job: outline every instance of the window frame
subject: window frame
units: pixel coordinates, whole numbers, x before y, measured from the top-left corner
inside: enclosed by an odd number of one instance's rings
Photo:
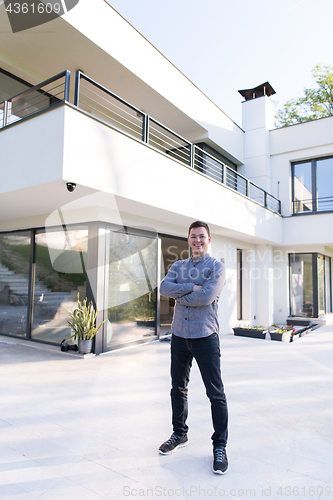
[[[304,318],[319,318],[320,313],[319,310],[319,292],[318,269],[318,256],[322,256],[324,259],[324,299],[324,314],[328,314],[333,311],[332,290],[333,285],[332,282],[332,259],[331,257],[320,252],[303,252],[298,252],[288,254],[288,265],[289,297],[289,317],[302,317],[300,316],[292,315],[292,293],[290,276],[291,278],[291,262],[292,256],[301,255],[311,255],[312,263],[312,283],[313,305],[313,316],[304,316]],[[326,293],[327,291],[326,284],[328,280],[328,287],[330,296],[328,305]],[[326,270],[325,263],[326,259],[328,259],[328,265]]]
[[[317,214],[332,213],[333,209],[329,210],[318,210],[318,203],[317,192],[317,162],[319,161],[333,159],[333,155],[326,156],[307,159],[291,162],[291,178],[292,186],[291,184],[292,192],[292,209],[291,211],[293,216],[300,216],[313,214]],[[312,198],[312,211],[295,212],[295,174],[295,165],[307,164],[305,163],[311,163],[311,176]]]

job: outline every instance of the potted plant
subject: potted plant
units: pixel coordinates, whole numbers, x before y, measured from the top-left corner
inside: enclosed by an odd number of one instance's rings
[[[268,330],[268,329],[262,326],[256,326],[247,325],[243,326],[240,326],[233,328],[234,332],[234,335],[239,336],[252,337],[254,338],[265,339],[266,334]]]
[[[103,324],[107,320],[105,320],[96,328],[96,318],[98,313],[91,302],[87,305],[87,297],[81,303],[78,293],[77,300],[77,306],[73,312],[68,311],[73,322],[67,321],[73,333],[74,334],[65,341],[67,341],[71,339],[78,340],[79,353],[83,354],[87,354],[91,352],[92,346],[92,340]]]

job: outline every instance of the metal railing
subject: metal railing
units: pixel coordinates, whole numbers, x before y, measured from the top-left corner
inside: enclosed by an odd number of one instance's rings
[[[176,159],[185,164],[191,166],[191,143],[186,140],[155,120],[148,116],[146,120],[148,128],[147,143],[162,152],[167,154],[173,158]]]
[[[175,159],[212,179],[245,196],[276,213],[281,214],[281,202],[276,198],[210,154],[185,139],[140,110],[78,70],[76,76],[75,94],[74,105],[125,133],[144,142],[157,150]]]
[[[2,119],[0,122],[0,128],[5,127],[25,118],[29,117],[52,106],[61,102],[69,100],[70,72],[67,70],[51,78],[5,101],[0,104],[0,112],[2,112]]]
[[[292,214],[307,213],[313,213],[326,212],[333,211],[333,197],[323,197],[315,199],[294,200],[292,203]]]
[[[145,130],[145,114],[135,107],[107,89],[83,73],[79,71],[76,74],[76,83],[75,90],[74,105],[84,110],[95,117],[140,140],[144,140]]]
[[[182,137],[112,92],[80,71],[76,71],[76,76],[74,105],[100,120],[129,135],[141,141],[213,180],[245,196],[276,213],[281,214],[281,202],[261,188],[218,159]],[[70,72],[67,70],[5,101],[0,104],[0,129],[48,108],[61,102],[69,101]]]

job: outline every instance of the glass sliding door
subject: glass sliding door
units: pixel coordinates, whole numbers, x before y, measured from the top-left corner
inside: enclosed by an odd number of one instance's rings
[[[317,256],[318,288],[318,313],[321,314],[325,314],[325,275],[324,260],[324,256],[320,255]]]
[[[331,258],[326,256],[325,257],[325,312],[328,313],[332,312],[332,302],[331,283],[332,283],[331,278]]]
[[[243,299],[242,301],[243,295],[243,276],[242,267],[243,257],[243,253],[241,249],[237,249],[237,319],[239,320],[243,319],[243,309],[242,305]]]
[[[291,316],[296,316],[313,317],[314,308],[313,299],[313,283],[312,260],[312,254],[290,254],[290,300]]]
[[[332,290],[331,261],[330,257],[315,253],[307,254],[290,254],[290,312],[291,316],[317,317],[324,314],[332,312]]]
[[[169,236],[161,236],[162,255],[161,272],[160,281],[164,278],[167,273],[174,262],[185,259],[190,257],[189,247],[186,239]],[[175,303],[174,299],[161,296],[160,299],[160,333],[162,336],[171,332],[171,326],[173,318]]]
[[[157,239],[139,235],[129,234],[125,232],[109,231],[109,262],[107,307],[106,344],[108,349],[116,345],[125,344],[146,339],[156,335],[157,284]]]
[[[27,337],[27,327],[29,288],[29,268],[31,245],[31,235],[30,231],[21,231],[23,232],[7,233],[0,234],[0,334],[4,334],[22,337]]]
[[[36,232],[35,241],[35,278],[33,308],[33,319],[31,337],[32,339],[51,343],[60,344],[62,340],[67,338],[72,334],[67,321],[69,319],[68,310],[74,310],[79,292],[81,300],[86,297],[86,282],[87,278],[86,269],[88,237],[88,226],[83,226],[62,229],[58,228],[50,228]]]

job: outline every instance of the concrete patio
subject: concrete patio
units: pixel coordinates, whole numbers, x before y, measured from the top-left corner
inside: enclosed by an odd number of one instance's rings
[[[53,348],[0,336],[1,405],[0,410],[0,498],[6,500],[91,500],[133,498],[201,499],[206,498],[328,499],[333,497],[333,325],[321,327],[291,344],[279,342],[242,338],[231,335],[221,336],[223,378],[229,403],[230,421],[228,453],[230,471],[224,476],[214,475],[211,470],[212,454],[210,438],[212,431],[209,405],[197,367],[193,366],[189,392],[189,446],[169,456],[158,455],[158,446],[171,435],[169,391],[169,342],[157,342],[83,359]]]

